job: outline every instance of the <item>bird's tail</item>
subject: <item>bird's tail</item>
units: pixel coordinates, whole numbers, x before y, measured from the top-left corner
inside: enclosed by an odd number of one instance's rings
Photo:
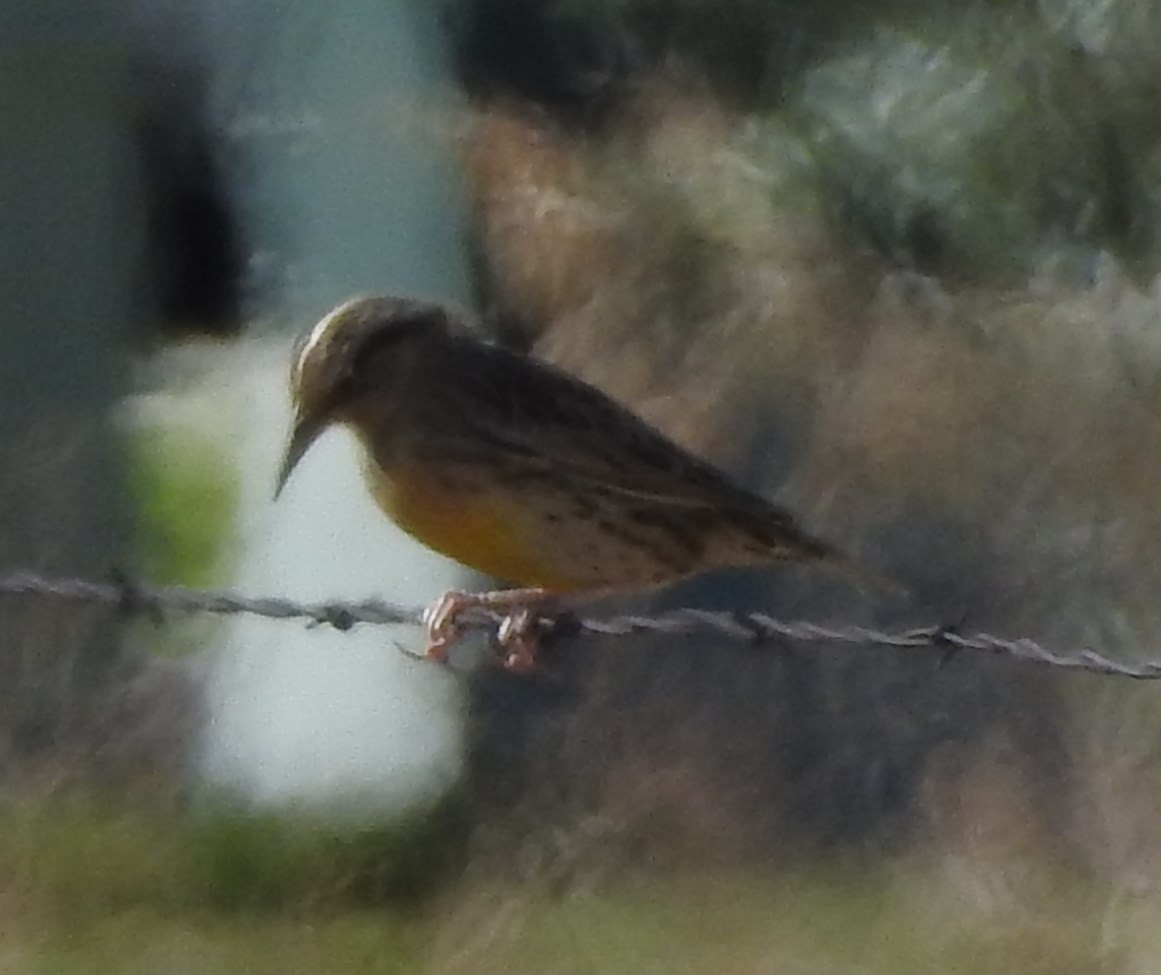
[[[758,541],[758,549],[746,545],[751,553],[757,551],[775,559],[784,559],[813,564],[845,577],[865,593],[876,593],[900,598],[911,595],[907,587],[851,558],[832,545],[801,529],[789,515],[779,510],[764,506],[756,512],[749,511],[735,523],[746,542]]]

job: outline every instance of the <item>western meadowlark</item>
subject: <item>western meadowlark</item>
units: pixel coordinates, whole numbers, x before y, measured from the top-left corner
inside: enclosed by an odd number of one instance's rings
[[[509,668],[529,667],[536,649],[536,609],[560,596],[651,588],[713,569],[786,560],[821,563],[865,575],[834,549],[798,528],[788,513],[736,485],[595,388],[550,365],[486,342],[469,320],[441,304],[399,297],[353,299],[330,312],[298,343],[292,362],[293,429],[278,479],[276,496],[316,437],[331,424],[347,424],[363,444],[367,485],[383,511],[416,539],[470,567],[522,587],[483,594],[448,593],[429,610],[427,656],[442,660],[459,634],[454,617],[466,607],[486,607],[507,613],[499,632]]]

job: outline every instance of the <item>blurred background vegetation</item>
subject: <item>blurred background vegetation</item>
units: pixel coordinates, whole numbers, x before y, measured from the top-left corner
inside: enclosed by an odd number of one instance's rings
[[[499,340],[577,372],[911,590],[909,600],[874,600],[809,572],[725,573],[631,605],[753,607],[781,615],[895,626],[943,622],[1134,658],[1157,658],[1161,472],[1161,107],[1161,4],[1153,0],[795,2],[791,0],[364,0],[337,10],[306,2],[0,0],[0,180],[6,211],[0,226],[0,415],[5,567],[201,584],[224,580],[245,547],[238,512],[244,482],[269,478],[238,444],[250,371],[283,372],[286,336],[350,291],[411,289],[471,301]],[[1002,659],[937,658],[829,646],[762,649],[662,637],[554,648],[545,674],[522,679],[484,668],[466,678],[465,770],[454,790],[399,817],[263,809],[205,788],[194,773],[200,736],[216,719],[200,690],[218,630],[177,631],[65,606],[4,597],[0,672],[0,958],[6,971],[803,971],[1128,972],[1152,968],[1161,895],[1161,697],[1150,686],[1032,669]],[[214,372],[231,394],[186,392]]]

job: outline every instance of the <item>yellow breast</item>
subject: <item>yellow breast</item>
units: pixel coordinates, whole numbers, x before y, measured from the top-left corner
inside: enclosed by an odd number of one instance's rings
[[[574,578],[556,559],[550,538],[530,537],[526,526],[527,514],[515,500],[503,493],[442,473],[438,476],[418,466],[400,466],[387,473],[368,460],[365,473],[368,484],[378,504],[397,525],[425,545],[476,570],[517,586],[544,588],[558,593],[583,588],[587,580]]]

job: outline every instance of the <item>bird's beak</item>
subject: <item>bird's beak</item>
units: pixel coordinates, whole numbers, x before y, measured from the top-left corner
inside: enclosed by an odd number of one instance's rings
[[[300,412],[297,416],[285,451],[278,476],[274,494],[275,501],[279,497],[295,467],[325,427],[325,423],[313,416]]]

